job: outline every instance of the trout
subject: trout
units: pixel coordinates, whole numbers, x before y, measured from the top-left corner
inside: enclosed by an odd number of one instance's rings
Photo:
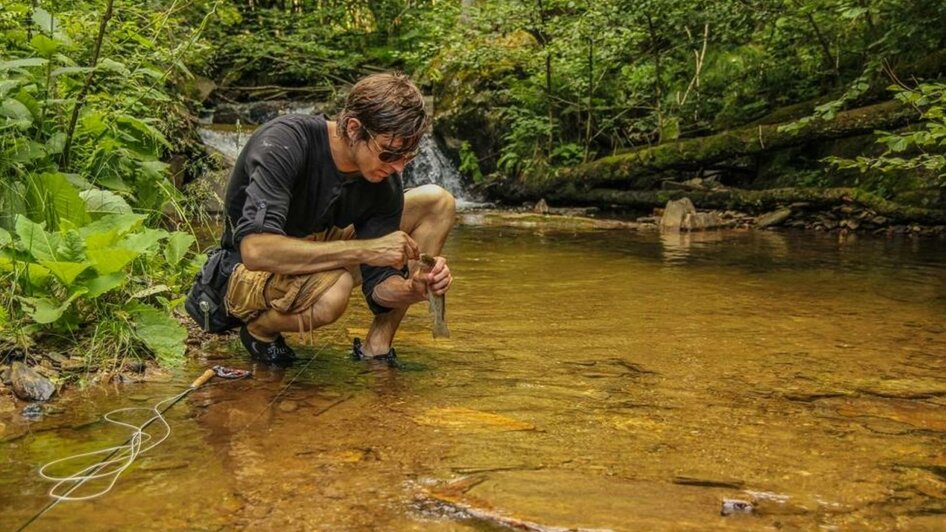
[[[433,338],[449,338],[450,334],[445,319],[445,296],[441,295],[435,295],[432,291],[428,290],[428,309],[433,318],[433,326],[432,328]],[[429,270],[434,266],[436,262],[435,258],[427,254],[422,253],[419,260],[425,269]]]

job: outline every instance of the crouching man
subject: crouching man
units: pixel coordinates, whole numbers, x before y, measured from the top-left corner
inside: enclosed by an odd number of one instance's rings
[[[446,292],[454,279],[440,251],[455,220],[454,198],[440,187],[429,185],[404,192],[399,173],[416,154],[417,147],[430,122],[420,90],[403,74],[386,73],[368,76],[355,84],[335,122],[322,116],[288,115],[272,120],[255,131],[238,158],[226,192],[226,222],[221,242],[221,269],[227,280],[220,299],[230,325],[239,325],[241,341],[254,359],[276,364],[290,363],[295,355],[282,336],[282,332],[314,330],[337,320],[346,309],[350,293],[359,282],[374,318],[364,343],[355,338],[352,353],[358,359],[394,359],[393,337],[409,305],[426,300],[428,290],[439,296]],[[436,257],[436,264],[428,271],[412,263],[422,252]],[[199,323],[200,313],[187,308]]]

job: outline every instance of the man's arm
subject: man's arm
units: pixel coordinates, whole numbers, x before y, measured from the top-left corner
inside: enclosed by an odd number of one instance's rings
[[[245,268],[283,274],[304,274],[365,264],[373,266],[389,266],[400,268],[411,259],[416,259],[419,255],[417,244],[403,231],[396,231],[383,237],[365,240],[317,242],[270,233],[258,233],[246,235],[240,243],[240,252]]]
[[[389,277],[376,285],[371,298],[377,303],[385,307],[392,308],[404,307],[427,299],[427,290],[431,291],[435,295],[440,296],[444,294],[452,283],[453,279],[445,258],[436,256],[436,263],[428,272],[418,271],[406,279],[399,276]]]

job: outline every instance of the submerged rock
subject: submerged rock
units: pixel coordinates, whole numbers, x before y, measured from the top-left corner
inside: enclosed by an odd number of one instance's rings
[[[414,419],[418,423],[424,425],[449,428],[458,430],[503,432],[504,431],[527,431],[536,430],[535,426],[529,423],[498,414],[460,407],[440,407],[431,409]]]
[[[55,391],[55,387],[51,381],[31,368],[20,362],[14,362],[12,366],[11,377],[12,387],[15,394],[21,399],[28,401],[45,401],[49,399]]]
[[[754,510],[753,503],[748,501],[735,499],[723,499],[721,506],[720,515],[724,516],[728,516],[736,514],[752,514]]]

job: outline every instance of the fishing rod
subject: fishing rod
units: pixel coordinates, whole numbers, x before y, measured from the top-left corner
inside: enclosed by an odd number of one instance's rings
[[[170,427],[163,415],[183,398],[204,385],[215,376],[226,379],[238,379],[250,376],[250,371],[217,366],[206,370],[182,392],[159,402],[150,409],[155,414],[140,426],[119,421],[111,418],[111,414],[142,409],[140,408],[127,408],[111,411],[104,416],[107,421],[133,429],[132,435],[121,445],[68,457],[45,464],[40,470],[40,475],[47,479],[58,481],[48,492],[53,499],[16,530],[21,532],[63,500],[85,500],[100,496],[108,492],[117,481],[119,475],[132,464],[138,455],[151,449],[163,442],[170,434]],[[71,475],[64,477],[56,477],[44,473],[48,467],[80,458],[106,453],[105,458]],[[90,480],[109,477],[113,478],[106,488],[94,494],[80,497],[69,497],[73,492]],[[164,435],[148,447],[141,449],[142,443],[150,440],[151,436],[143,431],[156,421],[160,421],[165,431]],[[74,483],[64,494],[58,494],[56,490],[67,483]],[[114,470],[102,472],[106,467],[117,464]],[[116,458],[123,451],[127,452],[127,456]]]

